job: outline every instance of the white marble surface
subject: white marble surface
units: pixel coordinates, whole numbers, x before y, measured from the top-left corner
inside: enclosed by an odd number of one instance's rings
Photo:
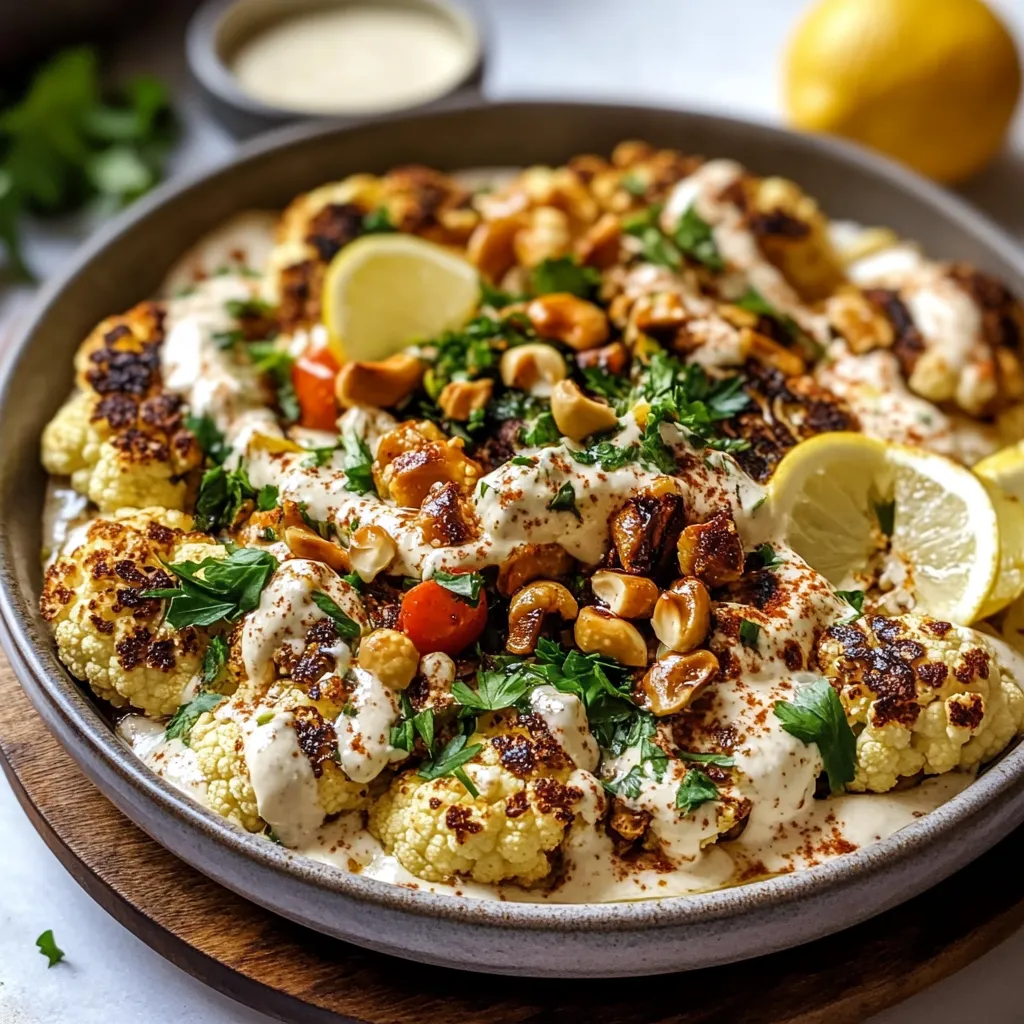
[[[502,0],[485,0],[494,30],[486,90],[490,95],[591,96],[646,99],[732,111],[764,119],[779,118],[777,65],[782,42],[805,0]],[[0,1024],[144,1024],[161,1019],[183,1024],[255,1024],[268,1019],[206,988],[160,958],[92,903],[36,836],[4,779],[0,779]],[[1018,966],[1024,954],[1024,931],[959,974],[874,1019],[874,1024],[957,1024],[976,1017],[990,1024],[1016,1024],[1024,1019],[1024,978]],[[233,142],[205,117],[185,83],[178,26],[169,25],[118,60],[124,71],[149,70],[175,81],[188,129],[175,166],[195,169],[230,154]],[[1024,240],[1024,109],[1019,111],[1010,152],[964,192]],[[64,225],[32,232],[29,254],[47,272],[56,269],[73,248],[76,233]],[[51,971],[33,946],[37,934],[51,927],[68,959]],[[994,0],[996,5],[1024,40],[1024,0]],[[24,296],[0,296],[0,313],[9,324]]]

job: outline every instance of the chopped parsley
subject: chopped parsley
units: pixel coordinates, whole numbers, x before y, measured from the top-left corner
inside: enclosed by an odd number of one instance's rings
[[[773,714],[780,720],[783,729],[807,744],[817,744],[828,777],[831,793],[839,793],[855,776],[856,742],[839,697],[827,679],[821,678],[796,690],[793,701],[776,701]]]
[[[685,762],[702,763],[709,764],[720,767],[733,767],[735,764],[734,756],[715,753],[703,753],[683,751],[679,751],[678,754],[679,759]]]
[[[225,308],[229,315],[237,319],[252,319],[270,316],[273,312],[273,308],[269,303],[257,298],[251,298],[243,300],[232,299],[225,302]]]
[[[285,350],[280,348],[272,341],[257,341],[249,344],[248,351],[253,360],[256,371],[267,376],[274,386],[277,404],[282,418],[288,423],[298,422],[301,414],[301,410],[292,380],[293,357]]]
[[[849,624],[855,621],[863,615],[863,607],[865,598],[865,594],[863,590],[851,590],[849,591],[837,591],[837,596],[841,598],[852,607],[854,613],[841,620],[840,624]]]
[[[483,586],[483,578],[480,574],[475,572],[454,574],[442,571],[436,571],[431,578],[435,582],[469,605],[475,608],[479,605],[481,590]]]
[[[392,727],[389,740],[392,747],[412,753],[416,735],[421,736],[429,755],[433,753],[435,729],[433,711],[428,708],[418,713],[414,711],[407,695],[403,692],[400,696],[402,716],[398,724]]]
[[[498,288],[481,278],[480,283],[480,304],[495,310],[499,310],[507,306],[524,300],[527,297],[504,291]]]
[[[647,184],[634,172],[627,172],[620,180],[621,187],[629,194],[637,198],[643,197],[647,190]]]
[[[500,352],[514,345],[536,340],[536,333],[527,318],[520,314],[513,314],[500,319],[485,315],[476,317],[460,330],[446,332],[430,343],[435,352],[433,364],[425,375],[424,386],[431,399],[436,400],[445,385],[454,380],[469,380],[488,374],[496,374]]]
[[[880,529],[887,537],[891,537],[894,529],[894,523],[896,506],[895,499],[887,501],[875,501],[873,504],[875,515]]]
[[[165,734],[166,740],[180,739],[185,746],[189,746],[191,731],[199,719],[203,714],[211,711],[227,698],[223,695],[214,691],[202,691],[188,703],[180,706],[167,723]]]
[[[40,953],[48,959],[48,968],[51,968],[62,961],[65,956],[64,952],[57,946],[54,937],[53,931],[49,929],[45,931],[36,939],[35,944],[38,948]]]
[[[725,265],[718,251],[710,225],[697,213],[695,205],[691,204],[681,218],[673,234],[673,240],[681,252],[715,272],[720,272],[725,269]]]
[[[684,815],[690,814],[706,802],[716,800],[719,794],[717,787],[713,781],[703,772],[698,769],[692,768],[687,771],[676,792],[675,805],[676,809]]]
[[[279,490],[277,486],[271,484],[267,484],[261,488],[257,494],[257,509],[260,511],[270,511],[277,507],[279,499]]]
[[[382,233],[392,233],[398,230],[391,220],[389,212],[385,207],[381,206],[369,211],[363,216],[361,225],[363,233],[367,234]]]
[[[358,638],[361,632],[360,626],[339,607],[330,596],[323,591],[317,590],[312,593],[312,598],[317,607],[333,620],[339,636],[343,639],[349,640]]]
[[[640,445],[634,444],[626,446],[618,446],[609,441],[602,441],[589,448],[576,450],[571,448],[567,449],[568,455],[576,462],[583,465],[599,465],[603,471],[612,471],[639,460],[641,450]]]
[[[428,781],[449,775],[455,775],[473,797],[479,796],[479,792],[474,785],[462,766],[478,754],[483,748],[482,743],[466,746],[467,737],[460,733],[451,739],[437,756],[430,759],[422,764],[417,771],[417,776]]]
[[[218,465],[207,470],[203,475],[196,499],[195,512],[196,528],[204,532],[214,532],[232,525],[245,502],[258,496],[250,482],[246,470],[241,467],[233,471],[228,471]]]
[[[682,268],[684,256],[702,264],[712,271],[719,272],[725,269],[725,265],[718,251],[710,225],[700,217],[692,204],[686,211],[671,234],[663,231],[659,223],[662,208],[660,204],[655,204],[624,221],[623,227],[626,233],[639,239],[642,257],[645,261],[677,271]]]
[[[755,553],[761,564],[761,568],[768,569],[776,567],[785,564],[785,560],[779,557],[776,553],[772,545],[768,543],[763,543],[757,548]]]
[[[823,352],[820,344],[804,331],[792,316],[783,313],[771,304],[753,287],[748,287],[747,291],[735,301],[734,305],[758,316],[766,317],[777,323],[784,331],[789,341],[799,346],[812,359],[820,358]]]
[[[326,465],[331,459],[335,452],[339,450],[339,445],[335,444],[330,446],[318,447],[307,449],[310,453],[301,461],[300,466],[304,468],[320,468]]]
[[[537,460],[534,458],[523,456],[514,456],[510,461],[512,465],[532,467],[537,464]]]
[[[553,498],[547,503],[546,508],[553,511],[569,511],[577,520],[582,521],[582,516],[576,504],[576,495],[570,480],[561,485]]]
[[[523,444],[529,447],[541,447],[560,443],[561,435],[549,410],[541,413],[530,423],[520,431],[520,439]]]
[[[761,632],[761,626],[757,623],[747,619],[741,619],[739,629],[739,638],[742,646],[752,650],[757,651]]]
[[[492,668],[481,668],[477,675],[477,689],[473,689],[460,679],[452,685],[452,694],[460,705],[478,711],[495,711],[516,705],[538,682],[526,662],[512,662]]]
[[[227,664],[228,654],[228,646],[223,637],[218,635],[212,637],[204,653],[201,672],[201,680],[203,685],[207,687],[212,686],[216,683]]]
[[[270,526],[265,526],[261,532],[261,538],[266,542],[273,542],[277,540],[277,535],[275,529]]]
[[[168,570],[180,579],[179,587],[143,591],[141,596],[169,600],[166,619],[171,628],[178,629],[192,625],[207,627],[223,620],[232,622],[258,606],[261,592],[278,566],[277,559],[267,551],[254,548],[235,548],[226,559],[205,558],[202,562],[186,561],[167,565]]]
[[[208,416],[198,417],[188,416],[186,420],[186,427],[195,437],[198,443],[208,459],[217,464],[221,464],[228,457],[230,450],[226,443],[225,436],[219,429],[213,419]]]
[[[655,731],[654,721],[649,718],[640,718],[634,731],[640,746],[639,762],[622,775],[609,782],[603,782],[604,789],[613,795],[634,799],[640,795],[645,780],[649,778],[659,782],[663,779],[668,766],[669,757],[664,750],[651,739]]]
[[[342,462],[346,475],[345,489],[360,496],[369,493],[377,494],[372,472],[373,459],[366,443],[354,433],[348,432],[342,436],[341,446],[343,454]]]
[[[555,258],[545,259],[533,269],[530,275],[531,292],[535,295],[543,295],[553,293],[568,293],[583,299],[591,299],[601,285],[601,274],[593,268],[582,266],[571,257],[566,256]]]

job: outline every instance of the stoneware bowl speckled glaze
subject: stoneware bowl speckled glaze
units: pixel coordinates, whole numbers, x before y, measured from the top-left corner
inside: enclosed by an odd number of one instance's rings
[[[64,276],[48,285],[6,361],[0,391],[0,605],[5,647],[26,690],[45,721],[92,780],[130,819],[182,859],[239,894],[305,926],[379,951],[456,968],[520,975],[568,977],[639,975],[697,968],[764,954],[841,930],[923,891],[986,850],[1024,820],[1024,745],[1012,750],[963,793],[887,840],[806,871],[728,890],[680,898],[601,905],[532,905],[474,901],[398,888],[314,863],[231,826],[154,776],[121,745],[82,689],[62,669],[37,610],[41,513],[46,477],[38,461],[39,434],[72,385],[72,353],[97,320],[151,295],[174,258],[201,235],[243,208],[279,208],[301,191],[357,171],[383,171],[392,165],[417,161],[447,170],[562,162],[573,153],[609,151],[620,139],[633,137],[691,152],[738,159],[755,171],[793,177],[817,197],[830,216],[886,225],[921,242],[932,255],[969,260],[1024,292],[1024,258],[1007,237],[956,198],[888,163],[842,143],[709,115],[633,107],[556,103],[506,103],[467,107],[349,127],[298,127],[251,144],[227,166],[193,180],[172,183],[139,202],[87,245]]]

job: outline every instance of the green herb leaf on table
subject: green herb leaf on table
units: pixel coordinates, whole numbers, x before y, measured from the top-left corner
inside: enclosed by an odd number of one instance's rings
[[[483,586],[483,577],[478,573],[473,572],[456,574],[442,571],[436,571],[431,578],[436,583],[475,609],[479,604],[481,590]]]
[[[209,626],[224,620],[232,622],[258,606],[261,592],[278,566],[277,560],[267,551],[254,548],[237,548],[225,559],[206,558],[201,562],[186,561],[167,565],[167,569],[180,579],[179,587],[144,591],[140,596],[169,600],[165,619],[174,630],[192,625]]]
[[[48,959],[48,968],[51,968],[59,963],[65,958],[65,954],[56,944],[53,931],[49,929],[41,934],[36,940],[35,944],[38,948],[40,953]]]
[[[675,807],[684,815],[690,814],[706,802],[716,800],[719,794],[717,786],[705,773],[698,769],[690,768],[686,773],[677,790],[675,802]]]
[[[185,746],[189,746],[191,731],[201,716],[217,707],[227,697],[214,691],[202,691],[188,703],[180,706],[167,723],[165,734],[166,740],[180,739]]]
[[[349,640],[359,638],[361,631],[359,624],[344,612],[329,595],[322,591],[318,590],[312,593],[312,598],[317,607],[333,620],[339,636],[343,639]]]
[[[844,712],[840,698],[827,679],[822,678],[797,689],[793,701],[777,701],[774,706],[774,714],[780,721],[784,730],[807,744],[817,744],[828,777],[831,793],[838,793],[854,778],[856,759],[856,740]]]

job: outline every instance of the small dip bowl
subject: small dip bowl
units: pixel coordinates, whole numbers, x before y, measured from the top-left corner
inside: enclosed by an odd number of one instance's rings
[[[234,135],[245,136],[306,117],[353,121],[393,112],[426,108],[451,97],[478,94],[482,71],[482,32],[467,0],[211,0],[200,7],[187,27],[186,46],[189,65],[215,115]]]

